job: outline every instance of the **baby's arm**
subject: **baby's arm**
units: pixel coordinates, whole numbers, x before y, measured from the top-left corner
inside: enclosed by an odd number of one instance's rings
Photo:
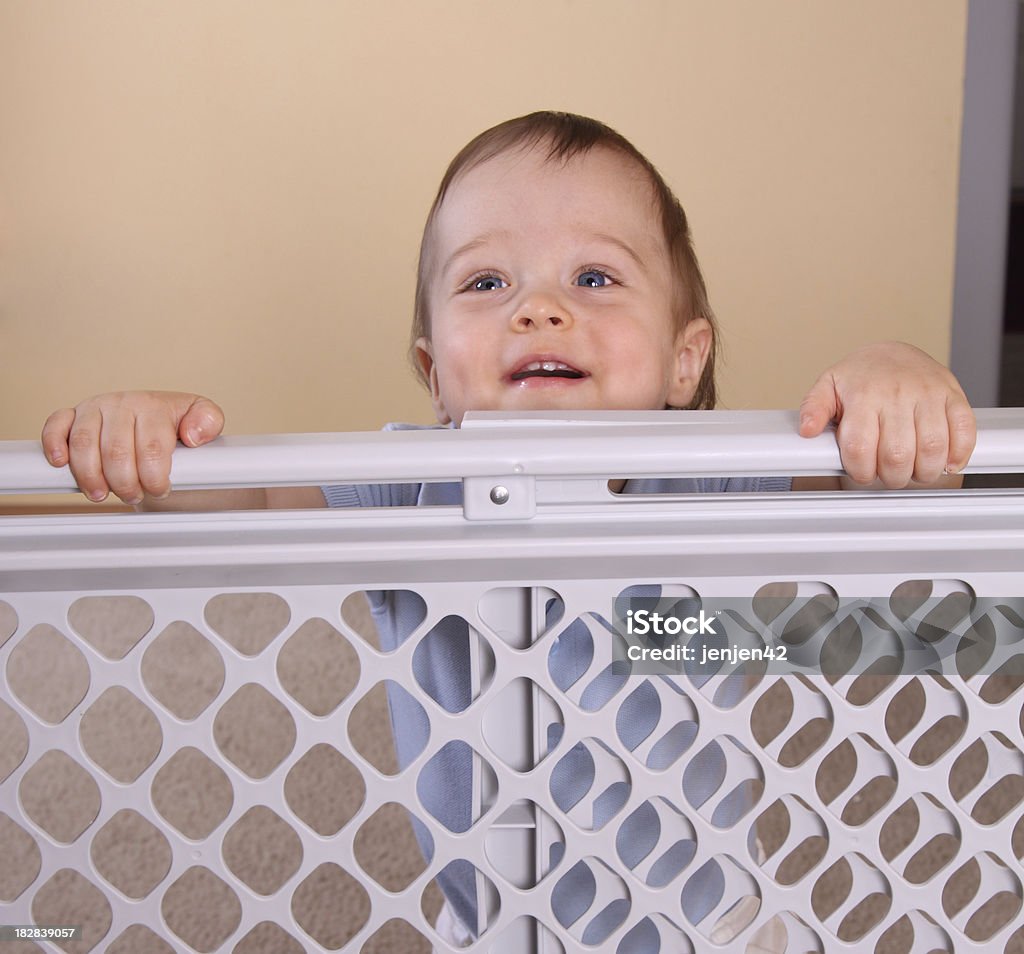
[[[965,396],[953,374],[922,351],[908,344],[889,342],[861,348],[823,372],[800,405],[800,434],[809,438],[821,433],[829,422],[835,420],[842,461],[848,476],[838,479],[844,489],[864,489],[873,483],[891,489],[916,486],[957,487],[963,482],[957,475],[966,465],[974,448],[976,437],[975,417]],[[797,478],[793,489],[826,489],[839,486],[833,478]]]
[[[56,468],[68,464],[79,487],[92,501],[103,501],[111,491],[125,502],[144,510],[220,510],[310,507],[326,505],[319,488],[284,488],[170,492],[171,455],[179,440],[188,447],[196,447],[215,439],[223,430],[224,414],[217,404],[199,395],[175,392],[133,391],[99,395],[70,408],[61,409],[51,414],[44,425],[41,440],[46,459]]]

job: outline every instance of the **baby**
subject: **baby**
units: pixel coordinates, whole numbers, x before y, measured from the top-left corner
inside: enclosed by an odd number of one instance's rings
[[[567,114],[536,113],[498,125],[475,138],[451,162],[426,223],[421,249],[413,330],[413,358],[429,388],[439,423],[459,425],[466,410],[713,408],[715,401],[714,365],[716,328],[682,208],[658,172],[625,138],[597,121]],[[860,349],[823,373],[805,397],[801,410],[800,434],[813,437],[834,419],[848,484],[901,487],[955,474],[966,464],[975,443],[974,417],[953,374],[910,345],[887,343]],[[127,503],[160,509],[325,506],[319,490],[229,491],[169,498],[170,454],[178,440],[191,447],[208,442],[222,432],[223,413],[212,401],[190,393],[131,392],[101,395],[50,415],[41,434],[45,455],[54,467],[69,464],[81,490],[92,500],[103,500],[111,490]]]
[[[459,427],[467,410],[528,410],[713,408],[716,327],[682,207],[653,166],[622,136],[595,120],[545,111],[502,123],[469,142],[448,167],[425,227],[420,256],[412,340],[413,360],[429,390],[438,424]],[[219,435],[224,415],[214,402],[190,393],[132,392],[102,395],[50,415],[41,434],[46,457],[55,466],[69,464],[81,490],[96,501],[110,493],[145,509],[208,509],[457,503],[461,489],[453,483],[170,493],[170,456],[177,442],[196,447]],[[800,432],[813,437],[835,420],[848,486],[955,483],[974,446],[974,418],[961,389],[947,370],[910,345],[888,343],[861,349],[821,374],[801,405]],[[419,796],[450,829],[467,829],[472,767],[457,753],[446,762],[434,760],[418,781]],[[454,712],[469,682],[466,626],[457,621],[417,658],[420,682],[433,684]],[[742,491],[839,487],[839,481],[753,479],[628,482],[624,490]],[[444,878],[449,938],[471,938],[478,928],[473,872],[469,866]],[[417,610],[396,593],[379,593],[371,598],[383,649],[397,647]],[[399,761],[410,761],[424,732],[422,709],[394,697],[391,702]],[[555,641],[550,666],[553,679],[563,689],[571,685],[582,635],[569,628]]]

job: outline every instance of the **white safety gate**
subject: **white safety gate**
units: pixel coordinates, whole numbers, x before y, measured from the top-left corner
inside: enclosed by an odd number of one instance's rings
[[[1024,951],[1024,730],[1024,495],[1012,490],[877,494],[614,495],[607,477],[834,473],[839,463],[832,437],[801,441],[788,414],[576,415],[573,421],[500,421],[480,414],[459,431],[231,439],[175,455],[175,486],[207,487],[462,479],[465,507],[241,513],[11,517],[0,520],[0,926],[78,927],[76,940],[0,941],[0,950],[147,951],[456,951],[433,925],[446,872],[472,876],[478,903],[465,946],[494,952],[879,951]],[[650,606],[723,605],[727,645],[789,648],[791,672],[758,657],[668,675],[625,664],[614,602],[632,596]],[[448,618],[463,620],[472,676],[468,699],[454,703],[422,674],[416,659]],[[1024,470],[1024,416],[988,410],[971,471]],[[399,593],[419,610],[397,650],[382,653],[360,619],[362,594]],[[35,446],[0,444],[0,492],[70,489],[68,474],[48,469]],[[474,767],[470,818],[460,825],[416,779],[458,757]],[[389,748],[387,710],[400,700],[425,718],[400,771]],[[552,653],[572,627],[579,664],[570,679],[553,670]],[[415,818],[426,856],[390,857],[393,838],[410,838],[405,810]]]

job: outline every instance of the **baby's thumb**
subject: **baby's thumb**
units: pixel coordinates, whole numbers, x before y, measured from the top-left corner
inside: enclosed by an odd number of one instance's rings
[[[839,404],[831,376],[823,375],[814,384],[801,403],[799,411],[799,434],[804,437],[814,437],[822,433],[827,425],[839,416]]]
[[[188,408],[180,420],[178,432],[181,440],[186,446],[195,447],[207,443],[220,435],[224,426],[224,414],[221,408],[209,399],[197,397]]]

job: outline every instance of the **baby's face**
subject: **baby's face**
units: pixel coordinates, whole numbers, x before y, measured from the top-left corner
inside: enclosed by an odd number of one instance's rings
[[[673,314],[673,277],[650,185],[635,164],[611,150],[597,148],[566,163],[545,161],[543,149],[505,153],[483,163],[456,180],[434,219],[430,298],[431,336],[417,343],[418,358],[428,377],[438,421],[460,423],[468,410],[663,409],[666,405],[687,406],[696,388],[711,343],[711,330],[703,319],[692,320],[679,332]]]

